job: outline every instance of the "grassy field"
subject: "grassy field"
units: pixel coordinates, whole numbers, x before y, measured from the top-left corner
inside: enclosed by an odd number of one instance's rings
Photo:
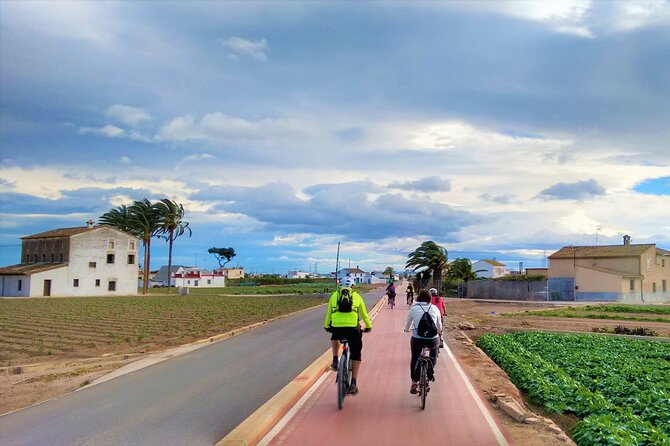
[[[666,322],[670,323],[670,306],[618,305],[589,305],[587,306],[571,307],[551,310],[531,311],[524,311],[523,316],[539,316],[569,318],[604,319],[630,321],[653,322]],[[507,313],[506,316],[518,316],[520,313]]]
[[[297,296],[293,295],[246,297],[224,296],[200,293],[199,289],[197,296],[157,295],[116,297],[0,299],[0,365],[5,366],[39,361],[55,358],[95,356],[107,352],[123,352],[145,350],[176,345],[213,335],[327,302],[327,296]]]
[[[588,335],[556,334],[533,332],[518,332],[504,335],[484,334],[478,340],[477,345],[505,370],[515,385],[526,392],[531,400],[544,406],[549,412],[574,414],[582,420],[572,429],[573,439],[581,446],[612,445],[670,445],[670,343]]]

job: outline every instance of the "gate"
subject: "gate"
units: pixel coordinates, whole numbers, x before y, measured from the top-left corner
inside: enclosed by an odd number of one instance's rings
[[[553,301],[575,301],[575,287],[573,278],[548,278],[548,300]]]

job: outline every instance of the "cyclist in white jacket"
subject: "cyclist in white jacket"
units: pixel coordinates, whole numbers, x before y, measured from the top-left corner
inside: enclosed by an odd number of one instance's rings
[[[410,393],[415,394],[418,392],[419,370],[416,366],[420,355],[424,347],[430,348],[430,356],[434,366],[437,359],[437,350],[439,346],[439,335],[442,331],[442,323],[440,310],[434,305],[430,303],[431,298],[428,291],[422,290],[419,294],[416,301],[410,308],[405,323],[405,331],[408,332],[412,328],[412,336],[410,344],[411,354],[410,370],[412,383],[410,389]],[[417,334],[417,328],[421,319],[425,312],[429,314],[437,328],[437,334],[433,337],[422,337]]]

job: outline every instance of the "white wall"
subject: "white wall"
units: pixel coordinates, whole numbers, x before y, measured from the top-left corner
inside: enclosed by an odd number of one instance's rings
[[[30,297],[40,297],[44,296],[44,280],[51,280],[51,296],[69,296],[68,291],[66,286],[68,274],[68,268],[64,265],[63,267],[46,271],[35,273],[30,276]]]
[[[64,292],[57,295],[80,296],[111,295],[137,295],[138,273],[138,266],[141,242],[137,238],[111,228],[102,227],[94,231],[85,232],[71,237],[68,274],[64,284]],[[114,254],[114,264],[107,264],[107,254]],[[116,281],[116,290],[112,291],[108,290],[110,281]],[[128,260],[129,255],[134,255],[134,262],[129,265]],[[74,287],[74,279],[78,279],[78,287]],[[109,241],[114,241],[114,247],[110,248]],[[96,287],[96,279],[100,279],[100,285]],[[89,266],[89,262],[95,262],[95,267]],[[132,241],[135,246],[130,246]]]
[[[18,275],[13,276],[0,276],[0,296],[15,297],[26,297],[30,296],[30,276]],[[21,290],[18,289],[19,281],[21,281]]]
[[[225,287],[225,277],[222,275],[204,275],[199,277],[173,278],[174,286],[178,287],[195,288],[200,288]]]

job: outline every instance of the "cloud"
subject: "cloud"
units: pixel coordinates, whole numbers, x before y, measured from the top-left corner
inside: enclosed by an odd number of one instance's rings
[[[120,158],[119,161],[120,162],[124,164],[132,164],[132,160],[128,157],[126,156],[124,156]]]
[[[237,37],[232,37],[225,40],[221,39],[220,42],[232,49],[237,54],[251,57],[254,59],[264,62],[268,60],[265,52],[268,48],[266,40],[264,39],[253,41]]]
[[[244,214],[262,223],[265,230],[281,231],[290,233],[335,234],[341,235],[352,241],[366,241],[413,236],[425,236],[443,240],[452,239],[461,228],[479,221],[478,217],[466,211],[456,210],[445,204],[419,199],[408,199],[398,194],[382,194],[375,197],[367,195],[369,190],[378,190],[373,184],[363,185],[359,182],[330,185],[316,185],[303,190],[310,197],[302,200],[290,185],[283,183],[272,183],[257,187],[221,186],[205,187],[190,197],[197,200],[214,200],[218,202],[216,208],[222,211]],[[350,194],[343,194],[344,190],[349,190]]]
[[[517,196],[513,194],[499,194],[483,193],[479,195],[482,200],[495,203],[502,204],[508,204],[512,202]]]
[[[112,125],[106,125],[100,128],[84,127],[80,128],[79,131],[80,134],[95,134],[104,136],[112,138],[117,138],[121,137],[126,136],[126,132],[122,129],[116,126]]]
[[[145,121],[150,121],[152,118],[151,114],[145,109],[122,105],[120,104],[116,104],[105,110],[105,115],[117,119],[123,123],[134,127]]]
[[[540,192],[541,197],[550,199],[567,200],[580,200],[602,195],[606,193],[605,189],[593,179],[591,179],[584,181],[580,181],[573,183],[559,183],[549,187]]]
[[[440,192],[451,191],[451,186],[450,181],[437,176],[431,176],[419,180],[402,182],[397,181],[389,184],[390,188],[409,190],[414,190],[424,192]]]

